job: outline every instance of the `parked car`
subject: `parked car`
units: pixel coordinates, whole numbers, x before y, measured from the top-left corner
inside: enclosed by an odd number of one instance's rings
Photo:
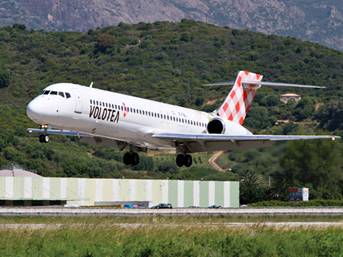
[[[207,208],[209,208],[214,209],[218,209],[222,207],[219,205],[212,205]]]
[[[161,203],[155,206],[152,206],[151,209],[172,209],[172,205],[168,203],[169,204],[163,203]]]

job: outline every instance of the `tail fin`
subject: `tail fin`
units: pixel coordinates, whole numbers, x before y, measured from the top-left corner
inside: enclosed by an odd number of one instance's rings
[[[256,90],[260,87],[255,85],[248,85],[247,87],[243,87],[243,81],[261,81],[263,77],[262,75],[253,73],[246,71],[240,71],[237,76],[236,80],[232,89],[221,106],[218,111],[219,116],[225,119],[238,123],[242,125],[244,121],[246,116],[250,109],[252,105],[253,100],[256,94]]]

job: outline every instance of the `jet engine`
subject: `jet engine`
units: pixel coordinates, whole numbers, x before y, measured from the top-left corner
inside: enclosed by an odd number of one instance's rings
[[[209,122],[207,126],[207,130],[209,134],[224,134],[226,129],[226,125],[223,121],[222,119],[218,118],[214,118]]]

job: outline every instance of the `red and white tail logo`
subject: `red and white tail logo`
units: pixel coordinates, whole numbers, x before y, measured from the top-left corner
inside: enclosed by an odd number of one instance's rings
[[[243,81],[261,81],[263,77],[262,75],[253,73],[246,71],[240,71],[237,77],[233,87],[226,99],[219,109],[219,114],[223,119],[227,119],[234,122],[238,123],[242,125],[246,116],[252,105],[253,100],[256,94],[257,89],[256,85],[248,85],[247,87],[243,87]]]

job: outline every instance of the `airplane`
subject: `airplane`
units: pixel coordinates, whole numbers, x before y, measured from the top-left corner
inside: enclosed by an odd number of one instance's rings
[[[49,135],[63,135],[96,140],[107,140],[116,142],[124,148],[129,145],[129,150],[123,156],[123,162],[127,165],[137,165],[139,161],[138,151],[171,149],[176,150],[176,164],[180,167],[185,166],[189,168],[192,164],[192,153],[203,152],[228,151],[241,148],[263,147],[279,141],[323,139],[330,139],[334,140],[340,137],[329,135],[255,135],[242,125],[250,109],[257,90],[262,86],[279,87],[314,88],[324,88],[319,86],[266,82],[262,82],[262,75],[246,71],[239,71],[235,82],[230,82],[207,84],[207,86],[222,86],[233,85],[232,89],[220,107],[216,111],[210,113],[136,97],[93,88],[93,82],[89,87],[70,83],[61,83],[53,84],[45,88],[41,94],[33,99],[27,106],[27,115],[31,120],[40,125],[40,129],[30,127],[27,132],[39,134],[39,141],[43,143],[49,142]]]

